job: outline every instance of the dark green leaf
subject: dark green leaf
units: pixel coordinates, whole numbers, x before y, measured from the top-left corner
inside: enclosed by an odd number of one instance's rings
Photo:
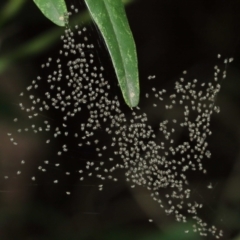
[[[136,48],[132,34],[128,22],[122,1],[123,0],[85,0],[87,6],[90,12],[93,19],[96,23],[102,34],[106,44],[111,57],[121,90],[125,101],[129,107],[133,107],[137,105],[139,101],[139,82],[137,60]]]
[[[47,18],[57,25],[62,26],[62,27],[65,26],[65,14],[67,14],[67,8],[64,0],[33,0],[38,7]]]

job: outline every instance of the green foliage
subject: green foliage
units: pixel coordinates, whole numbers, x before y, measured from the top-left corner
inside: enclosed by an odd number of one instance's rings
[[[133,37],[128,22],[125,12],[123,4],[121,0],[102,0],[98,1],[94,0],[85,0],[85,1],[93,19],[102,33],[104,39],[111,57],[118,80],[124,99],[126,103],[129,107],[133,107],[137,105],[139,101],[139,87],[137,59],[136,49]]]
[[[128,106],[131,107],[137,106],[139,99],[139,82],[137,58],[136,48],[132,33],[130,29],[122,0],[114,0],[116,1],[108,0],[85,0],[87,6],[93,19],[97,25],[101,32],[106,44],[111,57],[117,78],[125,101]],[[65,26],[64,15],[66,14],[67,10],[64,0],[33,0],[46,17],[59,26]]]
[[[67,12],[67,8],[64,0],[33,0],[35,3],[45,16],[57,25],[62,26],[62,27],[65,26],[65,15]]]

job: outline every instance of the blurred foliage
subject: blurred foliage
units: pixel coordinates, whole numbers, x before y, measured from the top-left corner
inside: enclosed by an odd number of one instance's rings
[[[15,15],[19,12],[26,2],[26,0],[10,0],[5,3],[5,5],[1,8],[0,15],[0,28],[6,24],[9,19],[10,21],[12,17],[13,19]]]

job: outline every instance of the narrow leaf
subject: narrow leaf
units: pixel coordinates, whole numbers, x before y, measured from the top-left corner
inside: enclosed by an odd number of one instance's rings
[[[106,44],[111,57],[121,90],[125,101],[128,106],[131,107],[137,106],[139,99],[139,86],[137,56],[135,43],[128,22],[127,18],[122,1],[123,0],[85,0],[87,6],[93,19],[100,30],[102,34]]]
[[[67,8],[65,2],[65,0],[33,0],[38,7],[46,17],[52,21],[54,23],[59,26],[65,26],[65,15],[67,12]]]

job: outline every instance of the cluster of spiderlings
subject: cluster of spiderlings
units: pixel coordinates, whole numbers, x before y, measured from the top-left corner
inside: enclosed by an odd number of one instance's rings
[[[190,200],[191,192],[187,177],[187,171],[200,171],[205,174],[206,170],[201,162],[205,158],[210,158],[211,154],[208,148],[207,137],[211,135],[210,126],[210,119],[213,112],[219,112],[219,107],[215,106],[215,98],[220,89],[219,79],[226,77],[226,72],[220,70],[219,66],[214,66],[214,82],[199,83],[197,79],[190,81],[185,79],[187,72],[183,71],[183,75],[175,84],[174,92],[167,96],[166,90],[159,90],[153,87],[151,93],[146,93],[145,97],[154,96],[154,103],[151,103],[153,108],[161,112],[163,107],[170,112],[177,108],[182,109],[180,118],[169,118],[158,123],[157,131],[149,124],[148,115],[138,107],[132,109],[130,116],[124,113],[120,105],[120,100],[110,94],[110,84],[104,76],[104,68],[95,66],[93,50],[94,46],[90,44],[86,35],[86,27],[80,30],[77,25],[74,29],[66,28],[65,33],[62,37],[63,47],[59,52],[59,58],[55,59],[49,58],[47,62],[41,66],[45,69],[54,66],[51,74],[43,78],[38,76],[27,88],[27,93],[20,93],[22,97],[27,95],[30,99],[31,105],[27,107],[22,103],[19,104],[21,109],[26,112],[29,120],[33,121],[40,114],[57,111],[61,112],[60,126],[52,127],[50,120],[45,120],[40,127],[32,123],[30,127],[18,130],[18,132],[30,131],[34,133],[47,132],[50,137],[46,139],[46,144],[51,144],[51,140],[61,137],[63,143],[61,148],[55,152],[59,157],[71,148],[68,144],[67,137],[70,135],[76,138],[79,149],[89,146],[95,152],[98,159],[85,161],[85,166],[77,170],[80,182],[89,177],[96,177],[101,182],[107,180],[118,181],[116,171],[120,170],[125,174],[125,178],[133,188],[137,186],[147,187],[152,197],[166,213],[174,215],[178,222],[187,222],[186,210],[195,222],[193,230],[205,236],[211,233],[217,238],[222,237],[222,232],[217,230],[215,226],[209,227],[198,215],[198,209],[202,208],[202,204]],[[187,138],[179,144],[175,144],[175,133],[180,128],[187,132]],[[44,81],[45,98],[35,97],[34,92]],[[47,173],[50,160],[46,160],[38,168],[42,173]],[[79,124],[77,132],[72,132],[69,119],[74,119]],[[13,135],[9,133],[10,139],[14,145],[18,144]],[[82,36],[82,42],[76,42],[76,35]],[[104,135],[105,142],[98,137],[99,131]],[[99,183],[99,190],[103,190],[104,183]],[[54,179],[52,183],[56,184],[62,179]],[[37,176],[31,176],[32,181],[37,181]],[[83,118],[82,112],[84,116],[84,121],[80,123],[79,117]],[[59,167],[59,163],[54,163],[55,167]],[[65,175],[71,175],[71,172],[66,172]],[[20,164],[26,164],[23,159]],[[21,175],[21,169],[16,173]],[[159,193],[164,188],[164,194]],[[66,194],[72,194],[67,189]],[[68,62],[62,64],[63,59]],[[149,80],[156,76],[149,76]],[[11,176],[5,176],[6,180]],[[226,59],[225,62],[233,59]]]

